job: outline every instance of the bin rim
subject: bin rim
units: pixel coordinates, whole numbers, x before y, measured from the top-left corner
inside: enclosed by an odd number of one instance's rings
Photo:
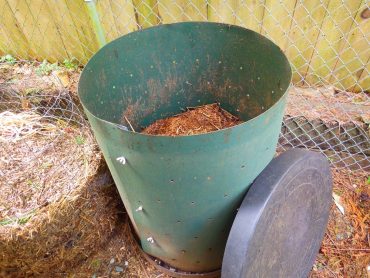
[[[252,118],[239,124],[229,127],[218,130],[212,131],[206,133],[187,135],[178,135],[174,136],[168,135],[163,135],[143,134],[143,133],[130,130],[128,126],[112,122],[99,117],[98,117],[87,108],[81,100],[81,104],[85,110],[89,112],[92,117],[110,126],[115,128],[119,128],[122,132],[131,134],[132,135],[142,136],[142,138],[196,138],[205,138],[216,134],[234,129],[248,124],[252,124],[255,120],[256,121],[261,117],[272,110],[282,102],[286,97],[292,82],[292,70],[288,59],[281,48],[271,40],[264,36],[259,33],[247,28],[241,26],[230,24],[210,21],[206,22],[200,21],[182,21],[184,22],[169,23],[152,26],[144,29],[140,29],[126,34],[119,37],[113,40],[98,50],[89,60],[83,69],[80,75],[78,82],[78,88],[77,93],[79,97],[81,82],[81,78],[86,70],[89,64],[92,63],[93,59],[108,46],[112,43],[127,37],[135,33],[140,32],[144,32],[154,28],[165,26],[181,25],[190,24],[198,24],[219,25],[224,26],[230,28],[242,29],[255,34],[263,39],[267,40],[278,49],[281,54],[285,59],[289,65],[290,70],[289,73],[289,82],[287,87],[282,89],[284,92],[276,102],[263,112]],[[127,128],[127,131],[119,127],[123,126]]]

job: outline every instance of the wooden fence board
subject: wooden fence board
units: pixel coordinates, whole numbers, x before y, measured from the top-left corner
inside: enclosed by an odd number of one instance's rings
[[[86,5],[84,1],[77,0],[64,0],[68,8],[70,16],[75,27],[76,27],[76,31],[78,35],[78,40],[85,52],[85,56],[84,61],[86,62],[99,48],[98,42],[92,26],[91,22]]]
[[[291,29],[289,35],[289,44],[286,51],[286,55],[293,66],[293,83],[300,83],[302,80],[302,76],[304,76],[308,69],[308,64],[313,54],[315,43],[316,42],[320,32],[320,27],[325,17],[327,6],[330,0],[305,0],[301,1],[298,1],[295,10]]]
[[[231,24],[235,24],[236,22],[236,13],[237,7],[238,5],[237,0],[209,0],[208,3],[208,20],[214,22],[221,22]]]
[[[44,1],[40,0],[34,0],[30,1],[26,0],[21,1],[13,0],[7,0],[18,22],[23,33],[29,42],[29,46],[33,53],[38,55],[34,58],[46,57],[53,62],[58,60],[62,60],[67,57],[67,53],[63,43],[60,38],[55,25],[53,21],[53,17]]]
[[[203,21],[207,20],[207,4],[205,0],[196,0],[190,2],[186,0],[175,1],[171,0],[158,0],[158,4],[159,14],[162,19],[162,23],[172,23],[182,21]]]
[[[138,26],[135,17],[135,12],[133,3],[129,0],[110,0],[111,8],[117,30],[117,33],[121,36],[130,32],[134,31],[138,29]]]
[[[47,5],[50,11],[53,16],[52,18],[57,29],[59,35],[64,44],[66,51],[68,55],[65,59],[71,59],[76,58],[77,60],[85,62],[88,57],[79,41],[79,37],[74,24],[67,5],[65,1],[57,1],[49,2],[51,1],[46,1],[45,5]]]
[[[358,85],[354,88],[354,91],[367,91],[369,94],[370,92],[370,56],[366,63],[366,67],[363,70],[358,81]]]
[[[283,49],[293,65],[293,81],[306,83],[312,85],[333,84],[342,89],[348,89],[356,91],[369,90],[370,84],[369,71],[370,49],[369,45],[370,21],[362,18],[360,14],[367,6],[367,0],[243,0],[130,0],[97,0],[95,5],[107,42],[131,31],[159,24],[183,21],[214,21],[240,25],[266,35]],[[84,64],[99,48],[96,31],[93,24],[85,0],[0,0],[0,55],[9,54],[22,58],[56,61],[74,57]]]
[[[236,15],[236,24],[245,27],[254,31],[260,33],[263,21],[264,11],[264,0],[263,1],[251,0],[238,0],[237,4]]]
[[[2,50],[3,54],[10,54],[17,57],[24,58],[34,57],[35,53],[31,51],[28,45],[28,42],[22,31],[18,22],[14,15],[14,14],[6,0],[0,0],[0,8],[1,18],[0,24],[1,28],[0,43],[0,47]]]
[[[138,24],[139,24],[141,28],[145,28],[149,27],[154,26],[160,23],[160,19],[158,9],[157,1],[155,0],[133,0],[136,15],[137,15]]]
[[[360,8],[357,12],[350,30],[346,39],[343,43],[343,46],[339,54],[339,57],[335,66],[334,65],[333,73],[329,81],[333,85],[341,89],[350,88],[351,90],[358,91],[362,89],[358,85],[359,80],[366,67],[369,67],[368,62],[370,55],[370,47],[369,42],[370,38],[368,34],[370,34],[370,21],[361,17],[361,12],[367,8],[367,0],[363,0]],[[369,88],[369,85],[363,84],[365,87]]]
[[[288,41],[287,39],[291,25],[293,15],[297,0],[265,0],[265,8],[261,33],[267,36],[279,46],[282,50],[286,49]]]
[[[315,44],[315,49],[309,65],[309,69],[305,75],[305,82],[312,85],[317,84],[329,83],[333,70],[337,62],[339,54],[344,45],[344,38],[347,37],[353,23],[353,18],[356,14],[360,5],[360,0],[353,1],[331,0],[328,6],[326,16],[320,29],[321,31],[319,36]]]
[[[107,43],[111,41],[119,36],[113,14],[109,0],[98,0],[100,1],[96,1],[96,6],[100,21],[104,31],[105,37]]]

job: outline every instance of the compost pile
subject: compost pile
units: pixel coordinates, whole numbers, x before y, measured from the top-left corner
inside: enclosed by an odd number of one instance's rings
[[[240,119],[221,108],[219,104],[214,103],[195,107],[188,107],[186,111],[177,115],[156,121],[144,129],[142,133],[146,134],[157,135],[175,136],[188,135],[193,135],[206,133],[231,127],[243,122]]]
[[[51,75],[39,76],[35,75],[35,69],[29,63],[9,66],[0,65],[0,109],[0,273],[0,277],[24,277],[33,276],[41,277],[63,272],[85,259],[99,246],[107,242],[115,227],[118,219],[116,191],[91,132],[70,92],[58,83],[53,83]],[[14,77],[18,80],[14,86]]]
[[[45,120],[39,115],[31,111],[16,113],[5,111],[0,114],[0,141],[2,145],[0,152],[1,159],[0,164],[1,172],[0,219],[1,223],[26,222],[26,218],[32,215],[35,210],[57,200],[63,195],[70,193],[84,178],[83,173],[95,168],[99,160],[99,155],[87,131],[80,131],[74,127],[66,130],[59,128],[57,124]],[[59,165],[62,160],[64,165]]]

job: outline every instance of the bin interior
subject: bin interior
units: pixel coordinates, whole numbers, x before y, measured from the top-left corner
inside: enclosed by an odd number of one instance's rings
[[[172,25],[164,25],[129,34],[110,43],[100,50],[87,65],[81,77],[79,93],[85,107],[98,118],[118,124],[127,124],[123,116],[127,118],[137,131],[158,119],[180,113],[187,107],[219,102],[224,109],[246,121],[269,109],[285,92],[291,77],[289,63],[279,48],[264,37],[252,31],[239,27],[222,24],[202,23],[181,23]]]

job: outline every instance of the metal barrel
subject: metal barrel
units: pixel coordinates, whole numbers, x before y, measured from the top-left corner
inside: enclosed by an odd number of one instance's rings
[[[158,26],[134,32],[112,41],[96,53],[87,64],[81,75],[78,92],[86,113],[113,177],[144,251],[178,269],[195,272],[206,272],[220,268],[227,237],[237,210],[249,186],[274,156],[286,101],[286,92],[291,80],[291,71],[289,63],[282,51],[273,43],[257,33],[240,27],[217,23],[188,22]],[[158,119],[181,113],[183,108],[218,102],[224,108],[246,122],[236,126],[205,134],[177,137],[144,135],[138,131]]]

